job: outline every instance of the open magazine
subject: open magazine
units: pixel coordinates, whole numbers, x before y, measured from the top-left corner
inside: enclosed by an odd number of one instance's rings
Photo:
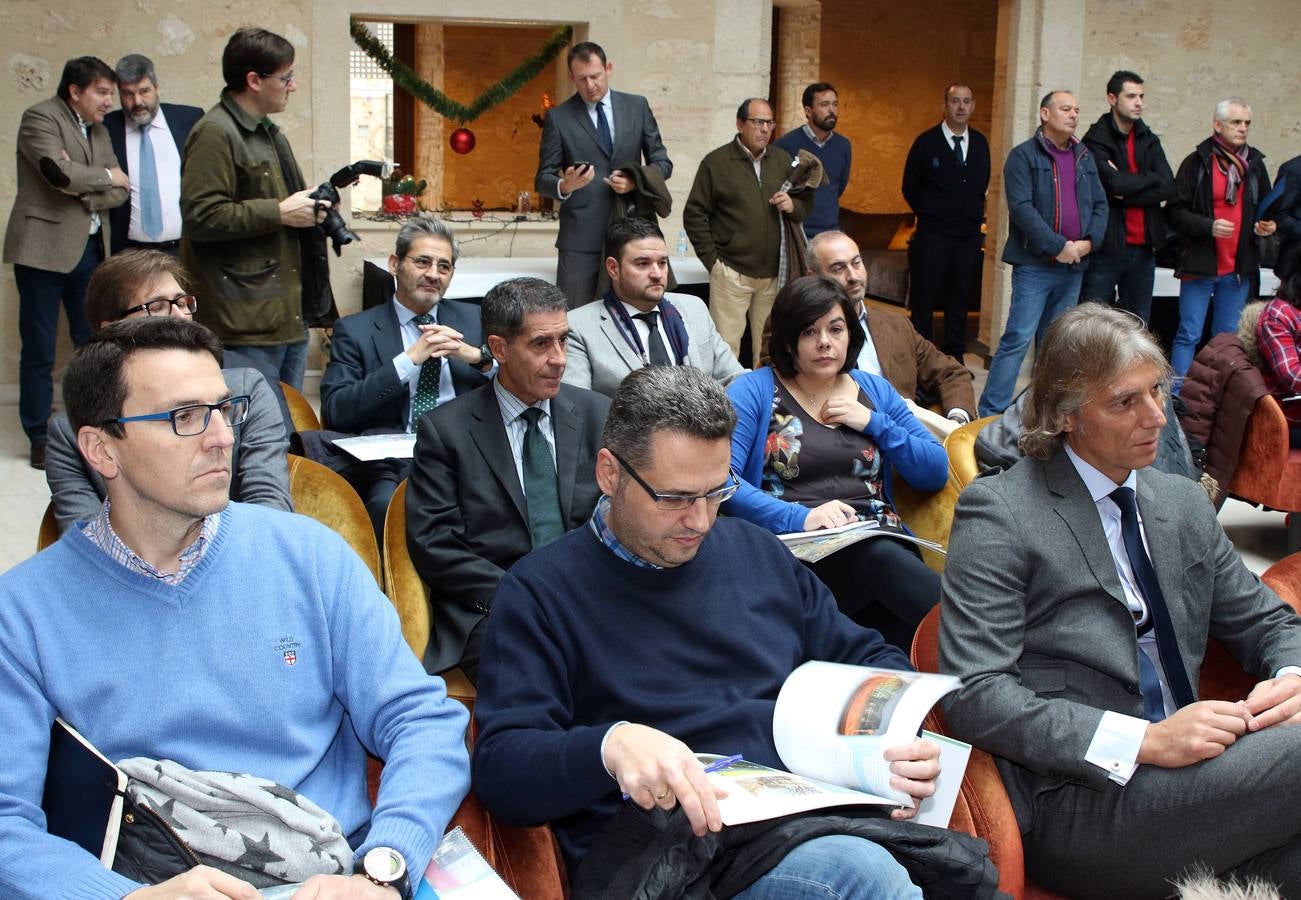
[[[810,563],[816,562],[837,551],[863,540],[879,537],[889,537],[911,542],[942,555],[946,552],[940,544],[910,534],[903,530],[883,526],[875,520],[854,522],[841,527],[804,532],[795,532],[777,535],[797,559]]]
[[[883,757],[885,749],[913,741],[925,716],[938,700],[961,685],[957,677],[812,661],[799,666],[786,680],[776,702],[773,727],[776,750],[789,771],[781,771],[740,759],[720,766],[726,759],[709,753],[697,756],[709,770],[707,777],[726,788],[729,795],[718,802],[724,825],[734,825],[829,807],[855,805],[913,806],[913,798],[890,787],[889,763]],[[922,804],[918,821],[947,827],[970,749],[968,744],[932,735],[941,748],[941,772],[936,795]]]

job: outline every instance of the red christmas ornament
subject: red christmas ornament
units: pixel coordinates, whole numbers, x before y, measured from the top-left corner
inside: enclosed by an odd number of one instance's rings
[[[474,133],[468,129],[463,127],[459,127],[451,133],[449,142],[451,149],[458,154],[467,154],[472,151],[476,143],[476,139]]]

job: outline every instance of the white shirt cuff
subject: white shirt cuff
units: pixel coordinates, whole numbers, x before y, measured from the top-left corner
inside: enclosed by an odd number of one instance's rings
[[[409,382],[412,378],[416,376],[420,369],[418,365],[412,362],[409,356],[404,352],[396,355],[393,359],[393,363],[399,382]]]
[[[621,720],[610,726],[603,737],[600,747],[600,758],[602,766],[613,780],[615,776],[605,764],[605,751],[606,745],[613,731],[622,725],[631,724],[626,720]]]
[[[1277,671],[1274,677],[1277,678],[1289,674],[1301,676],[1301,667],[1297,666],[1284,666]]]
[[[1129,716],[1105,710],[1085,755],[1085,761],[1106,770],[1110,779],[1121,785],[1125,785],[1139,766],[1136,759],[1149,723],[1146,719]]]
[[[963,425],[971,421],[970,417],[966,411],[960,408],[953,408],[948,411],[947,416],[950,420],[958,419]]]

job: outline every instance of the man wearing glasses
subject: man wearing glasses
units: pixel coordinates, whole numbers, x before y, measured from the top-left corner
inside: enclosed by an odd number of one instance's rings
[[[569,333],[566,298],[555,285],[533,278],[515,278],[493,287],[482,301],[482,330],[498,367],[490,387],[464,393],[420,417],[406,501],[407,540],[415,568],[428,587],[433,627],[424,657],[427,672],[438,673],[459,665],[472,682],[478,676],[481,639],[500,579],[519,558],[587,521],[599,495],[593,467],[610,400],[601,394],[560,383],[566,367],[566,344]]]
[[[394,254],[389,257],[389,270],[395,280],[392,300],[335,322],[329,360],[320,386],[323,417],[330,430],[355,434],[412,433],[423,414],[489,382],[493,356],[482,338],[478,308],[472,304],[445,299],[459,255],[459,246],[449,225],[427,213],[407,221],[398,232]],[[341,473],[357,488],[380,535],[388,505],[397,485],[409,474],[410,458],[377,460],[349,464]]]
[[[0,804],[7,822],[0,836],[0,883],[15,897],[223,897],[255,900],[257,893],[244,879],[203,865],[168,880],[156,892],[105,868],[97,858],[48,833],[40,807],[54,717],[59,714],[111,760],[135,757],[173,761],[187,769],[252,774],[303,794],[336,819],[364,874],[315,874],[301,896],[373,899],[410,897],[406,878],[379,879],[365,855],[379,847],[408,871],[421,873],[468,787],[464,708],[422,670],[403,640],[398,617],[361,560],[334,531],[304,517],[228,501],[233,433],[248,413],[248,396],[232,396],[219,367],[220,345],[208,329],[176,318],[151,317],[106,326],[74,355],[64,382],[69,414],[82,453],[109,486],[98,516],[70,530],[53,546],[0,577],[0,714],[6,730],[6,763],[0,775]],[[251,882],[283,857],[249,853],[234,862]],[[373,810],[366,791],[366,752],[386,761]],[[296,862],[307,866],[316,855],[305,852]]]
[[[259,360],[261,369],[277,373],[278,379],[301,391],[306,363],[308,326],[331,323],[335,313],[329,285],[324,237],[313,227],[324,218],[329,202],[313,200],[287,140],[268,117],[284,111],[296,86],[293,46],[283,37],[261,29],[242,29],[230,37],[221,62],[225,84],[220,100],[193,129],[184,149],[181,188],[182,236],[181,257],[204,304],[197,317],[217,334],[226,346]]]
[[[791,171],[792,156],[783,148],[771,144],[775,122],[770,104],[756,97],[743,102],[737,110],[737,139],[708,153],[701,162],[683,213],[683,224],[698,257],[710,273],[710,312],[722,338],[742,363],[740,348],[748,317],[752,344],[751,366],[760,358],[762,330],[780,285],[779,265],[783,258],[783,215],[802,223],[814,206],[814,190],[789,193],[783,189]]]
[[[513,824],[551,822],[577,892],[613,874],[608,870],[632,853],[606,844],[595,873],[579,865],[591,847],[621,838],[628,816],[616,816],[627,800],[654,815],[656,838],[664,849],[659,877],[675,876],[701,859],[727,866],[722,829],[716,794],[693,753],[741,754],[748,760],[783,768],[772,741],[772,712],[778,691],[793,668],[812,659],[910,669],[907,658],[875,633],[841,616],[829,591],[770,534],[738,518],[717,518],[719,505],[735,493],[739,481],[729,467],[734,410],[724,391],[709,376],[691,367],[646,367],[629,374],[615,394],[596,461],[596,478],[603,495],[586,525],[524,558],[501,580],[484,644],[475,713],[481,730],[472,762],[477,794],[493,814]],[[904,870],[883,848],[860,837],[833,834],[769,856],[737,889],[711,885],[719,895],[753,898],[797,895],[777,891],[798,880],[808,895],[843,897],[921,897]],[[887,751],[895,787],[919,798],[931,795],[939,768],[936,745],[920,739]],[[893,819],[908,819],[914,810],[896,810]]]
[[[232,396],[248,396],[247,416],[233,428],[231,499],[292,511],[286,461],[287,443],[284,422],[274,391],[259,372],[251,368],[224,368],[221,373]],[[186,275],[175,257],[157,250],[132,249],[116,254],[97,268],[86,290],[86,314],[95,332],[115,321],[150,317],[191,319],[199,302],[182,287]],[[50,421],[46,474],[51,493],[51,502],[61,533],[77,522],[95,518],[106,495],[106,482],[82,457],[66,412],[59,412]]]

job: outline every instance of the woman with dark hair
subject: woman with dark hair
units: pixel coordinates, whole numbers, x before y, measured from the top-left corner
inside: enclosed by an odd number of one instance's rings
[[[875,521],[884,532],[908,533],[892,504],[890,482],[894,470],[918,491],[936,491],[947,482],[947,458],[943,449],[912,414],[896,390],[884,379],[853,368],[864,338],[851,302],[839,283],[813,275],[789,283],[777,296],[771,314],[770,365],[736,378],[728,392],[739,418],[732,440],[732,465],[742,485],[723,510],[780,534],[838,527],[857,521]],[[917,625],[939,598],[939,577],[924,565],[915,544],[883,535],[858,542],[810,566],[834,594],[843,613],[880,631],[890,642],[906,650]]]
[[[1276,297],[1265,306],[1256,322],[1256,340],[1258,349],[1266,364],[1265,380],[1272,394],[1279,402],[1289,422],[1290,446],[1301,447],[1301,400],[1286,401],[1301,394],[1301,264],[1301,249],[1293,257],[1292,271],[1277,291]]]

